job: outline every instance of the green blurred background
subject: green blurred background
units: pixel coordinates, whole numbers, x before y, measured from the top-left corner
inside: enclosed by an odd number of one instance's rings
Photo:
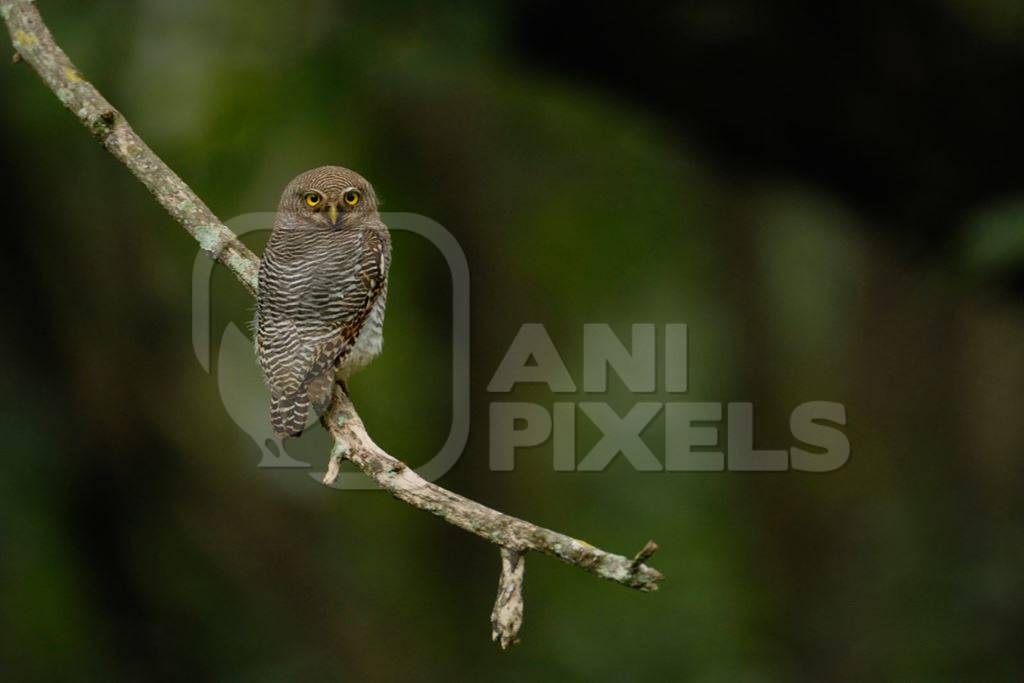
[[[327,490],[301,470],[259,469],[259,449],[227,415],[214,374],[206,375],[192,351],[191,274],[197,247],[127,172],[92,140],[25,64],[0,66],[0,148],[6,172],[0,351],[0,674],[6,680],[648,680],[1021,680],[1024,624],[1024,395],[1024,133],[1024,6],[1009,0],[855,3],[734,0],[584,5],[493,2],[44,1],[39,7],[65,51],[221,218],[274,209],[281,188],[301,170],[330,162],[353,167],[372,180],[387,210],[420,212],[449,228],[467,253],[472,279],[472,430],[464,457],[439,483],[480,501],[626,554],[653,537],[663,546],[652,562],[668,577],[656,594],[637,594],[541,556],[528,559],[523,643],[505,653],[490,642],[488,621],[499,564],[495,548],[379,492]],[[830,474],[638,473],[620,458],[604,474],[554,473],[550,445],[522,450],[514,473],[488,471],[488,411],[491,400],[555,401],[542,386],[495,398],[485,388],[517,330],[526,321],[543,323],[579,383],[583,323],[605,322],[625,337],[634,322],[690,324],[690,400],[754,402],[757,447],[787,448],[789,411],[806,400],[838,400],[847,406],[852,459]],[[450,419],[450,285],[442,257],[420,237],[398,233],[383,356],[351,385],[377,442],[414,463],[424,462],[444,443]],[[253,304],[225,270],[214,276],[214,340],[231,322],[245,330]],[[323,468],[327,440],[314,431],[296,446],[297,457]],[[672,400],[666,393],[634,397],[614,378],[608,401],[622,413],[639,400]],[[665,420],[659,416],[644,438],[661,458]],[[580,425],[580,454],[597,440],[593,429]]]

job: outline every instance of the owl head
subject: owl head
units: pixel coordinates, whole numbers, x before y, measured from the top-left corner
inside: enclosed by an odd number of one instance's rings
[[[358,226],[377,216],[377,199],[371,184],[358,173],[340,166],[322,166],[302,173],[290,182],[283,192],[278,209],[278,217],[288,217],[291,224],[296,227],[312,227],[332,229],[341,229]]]

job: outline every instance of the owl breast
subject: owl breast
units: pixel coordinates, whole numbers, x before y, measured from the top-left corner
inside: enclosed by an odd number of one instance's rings
[[[381,352],[383,345],[383,324],[386,304],[387,292],[386,287],[378,298],[366,320],[357,335],[356,340],[348,354],[342,359],[337,368],[337,376],[345,380],[354,372],[366,366]]]

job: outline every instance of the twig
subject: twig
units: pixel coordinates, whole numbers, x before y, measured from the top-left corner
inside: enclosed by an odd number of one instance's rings
[[[639,566],[652,556],[659,548],[658,544],[651,540],[645,544],[645,545],[634,557],[630,564],[631,567],[635,567]]]
[[[607,552],[582,541],[499,512],[429,482],[373,442],[345,392],[336,385],[330,407],[323,420],[335,441],[324,483],[330,485],[337,477],[341,460],[348,459],[399,500],[429,512],[500,547],[502,564],[498,595],[492,615],[493,638],[504,648],[517,641],[523,610],[522,587],[526,550],[548,554],[603,578],[643,591],[655,590],[662,574],[644,563],[658,547],[651,541],[632,559]],[[199,197],[151,150],[110,103],[87,81],[55,42],[31,0],[1,0],[0,10],[18,55],[34,69],[59,99],[93,134],[113,156],[123,163],[150,191],[158,202],[189,232],[207,254],[225,266],[255,295],[259,259],[217,218]]]
[[[501,572],[499,578],[497,596],[491,617],[492,629],[492,640],[498,642],[501,648],[505,649],[518,642],[518,633],[522,625],[524,605],[523,596],[523,583],[525,568],[525,558],[522,552],[502,547],[500,552],[501,556]]]

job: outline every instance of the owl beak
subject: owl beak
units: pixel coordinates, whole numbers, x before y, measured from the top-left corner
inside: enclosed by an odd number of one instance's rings
[[[336,204],[331,204],[328,208],[328,215],[332,225],[336,225],[339,216],[339,212],[338,208]]]

